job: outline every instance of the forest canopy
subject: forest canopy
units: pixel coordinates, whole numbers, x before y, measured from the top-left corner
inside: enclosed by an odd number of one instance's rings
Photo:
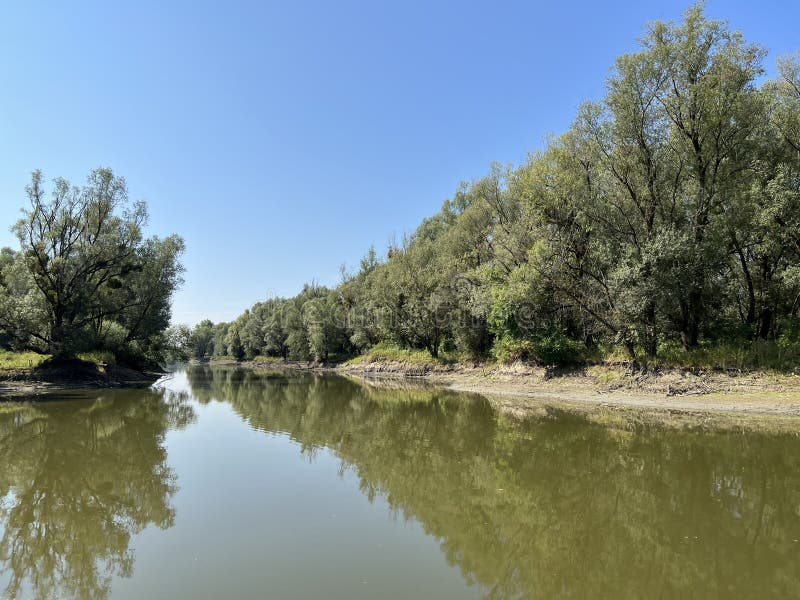
[[[104,350],[114,353],[119,360],[138,366],[158,362],[165,344],[164,331],[170,323],[172,294],[182,282],[183,268],[179,260],[184,250],[184,241],[177,234],[164,238],[143,236],[148,217],[145,202],[130,202],[125,180],[108,169],[100,168],[90,173],[84,186],[78,187],[61,178],[54,179],[48,195],[42,174],[35,170],[26,189],[28,204],[21,219],[11,228],[19,242],[19,249],[3,248],[0,252],[0,342],[5,347],[51,354],[57,358],[73,357],[82,352]]]
[[[601,347],[622,349],[630,356],[653,357],[669,348],[689,351],[710,343],[753,344],[762,340],[787,347],[798,342],[800,294],[800,53],[778,59],[778,78],[765,79],[765,50],[722,22],[706,18],[702,3],[689,8],[680,23],[656,22],[647,27],[636,52],[618,57],[601,100],[582,104],[571,127],[518,167],[494,166],[486,176],[461,186],[439,211],[381,257],[371,249],[355,273],[346,273],[336,288],[308,285],[297,296],[258,302],[231,323],[204,322],[184,333],[196,358],[220,355],[240,359],[258,356],[324,360],[334,355],[352,355],[381,343],[429,351],[432,358],[449,349],[471,357],[528,358],[551,364],[578,360]]]

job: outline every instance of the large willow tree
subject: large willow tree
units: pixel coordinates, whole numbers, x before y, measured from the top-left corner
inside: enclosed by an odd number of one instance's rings
[[[85,186],[78,187],[61,178],[54,179],[50,195],[46,192],[42,173],[35,171],[26,189],[29,205],[23,211],[23,216],[12,228],[19,241],[19,252],[5,251],[0,273],[0,326],[10,333],[14,346],[49,352],[57,357],[67,357],[86,350],[107,349],[133,357],[144,357],[158,345],[158,336],[169,325],[171,295],[182,282],[182,267],[179,260],[184,248],[183,240],[175,235],[162,239],[142,236],[148,216],[144,202],[129,202],[126,181],[107,168],[91,171]]]

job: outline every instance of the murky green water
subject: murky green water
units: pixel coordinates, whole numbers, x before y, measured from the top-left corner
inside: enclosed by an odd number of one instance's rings
[[[430,390],[377,390],[334,377],[274,378],[235,370],[198,368],[178,373],[161,390],[100,392],[64,401],[0,407],[0,567],[0,587],[9,597],[171,598],[800,598],[800,438],[757,434],[695,434],[658,431],[626,433],[559,417],[522,423],[497,415],[483,399]]]

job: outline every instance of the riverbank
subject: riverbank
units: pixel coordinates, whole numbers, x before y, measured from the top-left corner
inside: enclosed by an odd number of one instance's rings
[[[99,364],[77,360],[64,364],[51,365],[46,363],[30,368],[0,369],[0,401],[13,400],[50,395],[66,390],[104,388],[137,387],[151,385],[162,374],[141,372],[127,367],[111,364]]]
[[[406,363],[395,361],[359,361],[325,365],[307,363],[272,361],[253,361],[240,363],[220,361],[211,364],[232,365],[257,371],[293,370],[336,373],[354,378],[370,386],[410,385],[426,383],[454,391],[479,394],[487,398],[499,411],[518,417],[541,416],[556,411],[567,411],[599,422],[618,421],[624,425],[656,424],[682,428],[771,428],[800,431],[800,375],[763,372],[735,372],[682,369],[663,369],[655,371],[630,371],[623,365],[597,365],[570,369],[554,370],[521,363],[511,365],[477,364]]]

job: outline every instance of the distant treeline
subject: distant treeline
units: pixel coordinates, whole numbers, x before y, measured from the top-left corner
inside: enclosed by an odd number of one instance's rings
[[[700,4],[688,9],[681,24],[657,22],[648,26],[637,52],[620,56],[608,80],[604,99],[583,104],[571,128],[517,168],[494,166],[486,177],[460,187],[441,209],[382,257],[370,250],[355,273],[345,273],[337,288],[308,285],[296,297],[258,302],[231,323],[203,322],[185,334],[196,358],[224,355],[241,359],[262,355],[317,360],[362,352],[379,343],[428,350],[433,358],[450,349],[470,357],[529,358],[551,363],[574,361],[600,347],[624,349],[630,356],[654,357],[665,347],[691,350],[708,343],[749,343],[756,339],[794,345],[800,332],[800,53],[778,59],[779,77],[764,79],[765,51],[722,22],[707,19]]]

